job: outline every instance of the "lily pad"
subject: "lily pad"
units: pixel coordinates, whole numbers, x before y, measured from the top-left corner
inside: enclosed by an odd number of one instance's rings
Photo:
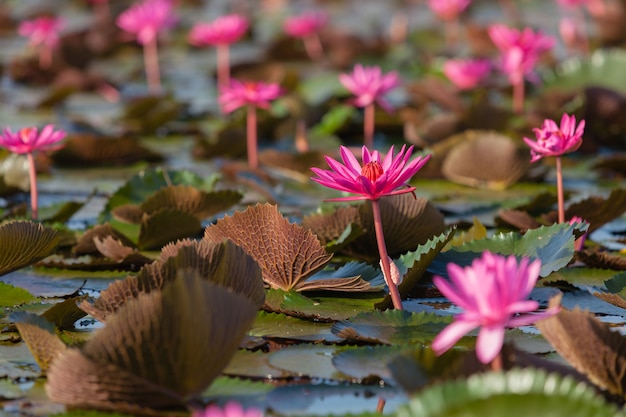
[[[36,300],[37,298],[27,290],[2,282],[0,282],[0,307],[5,308],[9,308],[17,306]]]
[[[0,275],[3,275],[26,266],[34,263],[54,253],[60,241],[61,237],[57,232],[40,224],[24,221],[12,222],[0,226],[0,246],[2,249],[0,252]]]

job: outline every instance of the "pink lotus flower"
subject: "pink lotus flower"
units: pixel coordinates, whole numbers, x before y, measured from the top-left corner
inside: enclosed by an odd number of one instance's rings
[[[236,80],[231,80],[230,85],[221,87],[219,101],[224,112],[229,113],[239,108],[247,105],[251,105],[265,109],[269,108],[269,103],[281,95],[282,91],[279,85],[275,83],[251,82],[243,82]]]
[[[491,65],[489,61],[482,59],[450,59],[444,63],[443,71],[447,78],[456,85],[456,87],[462,90],[471,89],[475,87],[488,75],[491,70]]]
[[[33,220],[38,218],[38,203],[37,182],[35,160],[33,155],[35,151],[49,151],[58,149],[63,146],[58,143],[65,137],[66,133],[61,130],[55,131],[53,125],[46,125],[40,133],[36,127],[25,128],[21,129],[17,133],[13,133],[10,128],[5,128],[0,137],[0,146],[5,148],[12,152],[19,154],[26,154],[29,165],[29,171],[31,202],[31,211]]]
[[[290,36],[298,38],[305,38],[309,36],[317,34],[326,24],[328,20],[328,15],[322,11],[313,11],[311,12],[307,12],[300,15],[287,18],[283,26],[285,33]]]
[[[64,26],[63,20],[58,18],[46,16],[21,22],[18,28],[19,35],[29,38],[29,44],[32,46],[44,46],[50,48],[54,48],[58,45],[60,40],[59,33]]]
[[[418,157],[408,163],[413,150],[413,146],[407,148],[403,145],[399,153],[393,156],[393,145],[383,158],[378,151],[369,151],[364,145],[362,149],[362,166],[354,155],[345,147],[341,146],[340,151],[343,164],[328,156],[325,157],[331,171],[317,168],[310,168],[318,177],[312,177],[313,181],[330,188],[355,194],[359,196],[329,199],[324,201],[377,200],[384,196],[414,192],[415,188],[408,185],[407,181],[420,170],[429,159],[430,155],[423,157]],[[397,189],[401,187],[407,188]]]
[[[117,25],[125,31],[136,35],[137,40],[140,44],[145,45],[154,41],[161,30],[167,29],[172,27],[176,24],[177,20],[172,11],[173,7],[171,0],[145,0],[134,5],[118,16]]]
[[[238,403],[231,401],[226,404],[223,408],[213,405],[208,406],[204,411],[197,411],[192,414],[192,417],[262,417],[263,415],[262,411],[254,408],[250,408],[246,410]]]
[[[379,67],[365,67],[357,63],[354,67],[352,74],[340,74],[339,79],[342,85],[353,94],[357,97],[352,102],[359,107],[365,107],[375,102],[388,111],[392,110],[391,105],[385,100],[383,96],[392,89],[399,85],[399,78],[395,70],[384,75]]]
[[[217,18],[212,23],[198,23],[193,26],[189,35],[189,41],[192,45],[200,47],[208,46],[229,45],[239,41],[248,29],[249,25],[248,19],[241,15],[236,14],[232,14]]]
[[[531,153],[532,157],[531,162],[535,162],[546,156],[560,156],[564,154],[576,151],[582,145],[582,137],[586,121],[582,120],[576,127],[576,120],[574,115],[570,116],[563,114],[559,127],[553,120],[545,120],[542,127],[533,129],[537,139],[536,142],[530,139],[525,137],[524,141],[531,149]]]
[[[471,0],[428,0],[428,5],[433,12],[442,20],[449,21],[456,20],[461,13],[471,4]]]
[[[483,363],[489,363],[497,357],[503,345],[505,328],[517,327],[531,324],[538,320],[554,315],[558,312],[558,308],[550,309],[542,313],[532,314],[523,314],[536,311],[540,305],[535,301],[527,299],[535,285],[539,275],[541,263],[538,259],[530,263],[528,258],[522,258],[518,264],[515,256],[506,257],[484,252],[481,258],[475,259],[471,266],[463,268],[453,263],[448,264],[447,269],[450,281],[438,276],[432,281],[445,297],[461,308],[463,312],[455,316],[455,320],[436,336],[432,344],[432,349],[439,355],[451,348],[456,342],[473,329],[480,327],[476,348],[477,357]]]

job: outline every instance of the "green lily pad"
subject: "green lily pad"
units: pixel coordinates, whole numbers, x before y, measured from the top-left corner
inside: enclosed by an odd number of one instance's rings
[[[254,407],[261,409],[265,409],[265,395],[275,388],[272,384],[262,382],[258,382],[245,379],[228,377],[218,377],[203,394],[204,399],[221,404],[231,401],[235,401],[240,404],[245,408]]]
[[[271,338],[289,339],[313,342],[338,342],[344,340],[331,333],[332,324],[318,321],[304,320],[294,317],[273,313],[260,312],[257,316],[252,328],[248,333],[252,336]]]
[[[388,364],[400,354],[407,347],[378,345],[380,346],[363,346],[341,352],[335,355],[332,360],[333,365],[341,372],[361,382],[365,380],[369,381],[374,378],[378,378],[388,383],[394,383],[389,369]]]
[[[28,291],[24,289],[2,282],[0,282],[0,307],[5,308],[9,308],[17,306],[31,302],[38,299]]]
[[[535,415],[548,415],[558,417],[617,416],[617,408],[607,403],[588,386],[569,377],[564,378],[556,374],[549,374],[543,371],[534,369],[515,370],[504,373],[488,373],[474,375],[465,380],[452,381],[427,388],[396,412],[398,417],[407,417],[411,416],[430,417],[476,416],[485,417],[506,415],[511,417]]]
[[[333,358],[336,353],[344,349],[336,346],[332,346],[317,344],[300,344],[302,345],[289,346],[281,349],[270,354],[269,364],[273,367],[289,372],[294,375],[302,377],[308,377],[339,381],[350,381],[350,377],[340,372],[333,364]]]
[[[269,364],[269,359],[270,355],[261,351],[251,351],[239,349],[235,354],[223,372],[223,375],[236,377],[255,378],[274,380],[286,379],[295,376],[284,370],[274,367]]]
[[[601,287],[605,285],[605,282],[611,278],[616,276],[617,272],[613,270],[606,269],[586,268],[563,268],[550,274],[541,280],[540,283],[544,285],[563,287],[563,284],[568,287],[574,287],[580,289],[584,289],[589,286]]]

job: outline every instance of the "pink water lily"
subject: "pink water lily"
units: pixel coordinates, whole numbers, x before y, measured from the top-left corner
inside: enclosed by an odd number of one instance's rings
[[[175,25],[177,19],[173,12],[172,0],[145,0],[142,2],[135,4],[118,16],[116,23],[123,30],[136,36],[137,42],[143,45],[146,74],[150,91],[154,93],[159,93],[161,89],[160,74],[158,55],[157,37],[160,32]]]
[[[37,151],[51,151],[63,147],[59,142],[65,138],[66,134],[63,130],[54,130],[54,125],[47,125],[39,132],[36,127],[22,128],[14,134],[10,128],[5,128],[0,136],[0,146],[5,148],[12,152],[19,154],[26,154],[29,164],[29,171],[31,202],[31,211],[33,219],[38,219],[38,203],[37,182],[35,162],[33,154]]]
[[[316,60],[321,58],[323,54],[323,50],[319,35],[320,30],[327,24],[328,16],[324,11],[310,11],[297,16],[293,16],[286,19],[283,25],[285,33],[293,37],[302,39],[307,53],[312,60]]]
[[[430,8],[440,19],[445,20],[456,20],[461,13],[471,4],[471,0],[428,0],[427,4]]]
[[[415,188],[410,186],[407,181],[420,170],[429,159],[430,155],[418,157],[409,162],[413,149],[413,145],[407,149],[404,145],[395,157],[393,145],[384,157],[377,151],[371,151],[364,145],[362,149],[362,166],[348,148],[341,146],[340,151],[343,164],[328,156],[325,157],[331,171],[318,168],[311,168],[317,177],[312,177],[313,181],[330,188],[355,194],[358,196],[329,199],[324,201],[342,201],[367,200],[371,201],[375,232],[382,270],[395,309],[402,310],[402,302],[398,287],[401,278],[397,269],[388,255],[383,230],[379,199],[385,196],[414,192]]]
[[[229,85],[224,86],[220,86],[220,91],[219,102],[224,112],[229,113],[241,107],[247,107],[247,117],[246,121],[247,131],[247,142],[248,164],[250,168],[255,169],[258,167],[257,145],[257,125],[256,108],[258,107],[266,109],[269,108],[270,102],[282,95],[282,89],[278,84],[274,83],[252,82],[243,82],[236,80],[230,80]]]
[[[450,81],[458,88],[462,90],[468,90],[476,87],[491,72],[491,64],[488,60],[482,59],[450,59],[443,64],[443,72]]]
[[[204,411],[197,411],[192,414],[192,417],[262,417],[263,415],[262,411],[255,408],[249,408],[245,410],[242,405],[234,401],[230,401],[221,408],[216,405],[209,405]]]
[[[364,125],[364,143],[366,147],[373,147],[373,142],[375,117],[375,110],[374,103],[376,103],[388,112],[391,112],[392,108],[385,98],[384,95],[399,85],[400,81],[397,73],[393,71],[384,75],[380,67],[365,67],[359,64],[355,64],[352,74],[340,74],[339,79],[343,86],[349,91],[357,97],[351,102],[356,106],[365,108]]]
[[[417,173],[430,158],[430,155],[418,157],[409,162],[413,149],[413,145],[408,148],[404,145],[395,157],[393,145],[387,154],[382,157],[378,151],[371,151],[366,147],[362,146],[362,165],[347,147],[340,146],[340,152],[343,164],[328,156],[324,157],[332,170],[325,170],[318,168],[310,168],[318,177],[312,177],[313,180],[327,187],[355,194],[356,196],[329,199],[325,201],[377,200],[384,196],[414,192],[415,188],[408,185],[407,181]]]
[[[480,327],[476,348],[477,357],[483,363],[489,363],[498,357],[504,341],[505,329],[532,324],[538,320],[552,316],[558,312],[558,308],[552,308],[544,312],[529,314],[536,311],[539,306],[538,302],[527,299],[538,279],[541,266],[540,260],[531,261],[527,258],[523,258],[518,262],[515,256],[505,256],[484,252],[480,258],[475,259],[471,265],[464,268],[452,263],[448,263],[447,270],[450,280],[437,276],[432,279],[434,283],[444,296],[464,311],[454,317],[454,322],[437,335],[432,344],[432,349],[439,355],[448,350],[466,334],[476,328]]]
[[[249,22],[246,17],[238,14],[231,14],[219,17],[210,23],[198,23],[193,26],[189,34],[189,41],[192,45],[200,47],[215,46],[217,50],[218,76],[218,86],[225,86],[229,84],[230,80],[230,65],[229,61],[230,49],[230,45],[240,40],[248,30],[249,26]]]
[[[45,16],[21,22],[18,28],[19,35],[29,38],[29,45],[39,49],[39,63],[41,68],[48,68],[52,62],[52,50],[58,46],[60,42],[60,31],[64,28],[64,23],[62,19],[50,16]]]

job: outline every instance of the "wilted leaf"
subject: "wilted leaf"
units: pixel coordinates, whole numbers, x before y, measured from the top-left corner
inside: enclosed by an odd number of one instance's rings
[[[49,322],[54,324],[59,330],[70,330],[74,328],[75,322],[85,316],[86,316],[86,313],[78,307],[78,303],[87,299],[87,296],[80,296],[78,297],[70,297],[60,302],[55,304],[43,313],[41,316]]]
[[[53,360],[66,350],[66,346],[57,335],[53,324],[44,318],[31,313],[23,312],[16,312],[11,315],[11,319],[15,324],[22,338],[33,355],[43,373],[46,373]]]
[[[536,326],[542,334],[555,348],[559,354],[577,370],[585,375],[595,384],[611,393],[624,397],[626,393],[626,380],[623,376],[626,372],[626,341],[619,333],[611,331],[609,327],[595,318],[592,313],[576,309],[572,311],[562,309],[557,315],[537,322]]]
[[[145,408],[158,409],[184,406],[189,401],[202,393],[226,366],[256,316],[257,308],[247,297],[202,279],[195,270],[180,270],[178,278],[162,290],[140,295],[109,318],[104,328],[96,332],[82,349],[69,349],[54,361],[48,375],[47,393],[52,400],[74,407],[85,407],[138,413]]]
[[[109,224],[105,223],[106,224],[96,225],[92,228],[87,230],[79,239],[76,245],[72,248],[74,253],[79,255],[86,254],[93,254],[100,253],[94,242],[95,238],[103,239],[109,237],[111,237],[117,241],[118,241],[124,246],[129,247],[133,246],[132,242],[122,234],[120,233]]]
[[[60,241],[60,236],[56,231],[39,224],[26,221],[19,221],[4,224],[0,226],[0,275],[3,275],[36,262],[54,253]]]
[[[200,234],[202,228],[201,221],[196,217],[190,214],[171,209],[164,209],[144,218],[142,222],[139,236],[138,245],[141,249],[160,249],[165,245],[176,240],[185,238],[194,237]]]
[[[158,191],[144,201],[140,206],[143,211],[149,215],[164,209],[171,209],[183,212],[194,216],[201,220],[228,209],[241,200],[242,194],[232,190],[224,190],[208,192],[186,185],[177,185],[163,188]]]
[[[576,252],[576,258],[591,267],[611,269],[621,271],[626,270],[626,256],[617,253],[613,254],[605,251],[590,249]]]
[[[237,212],[232,216],[226,216],[213,225],[208,226],[205,230],[204,240],[212,242],[219,242],[225,239],[230,239],[236,244],[241,246],[262,268],[264,281],[272,287],[288,291],[292,289],[298,290],[302,288],[306,279],[317,271],[321,269],[331,260],[332,256],[326,252],[317,239],[310,231],[291,223],[281,215],[276,207],[268,204],[249,207],[245,212]]]
[[[341,207],[331,213],[325,214],[313,214],[306,217],[301,221],[301,226],[311,230],[318,238],[323,245],[328,246],[332,244],[333,248],[332,253],[340,249],[346,244],[351,242],[358,237],[364,234],[365,230],[360,224],[358,207],[354,206],[347,206]],[[348,231],[348,235],[346,237],[346,231]],[[340,242],[338,245],[334,242]]]

